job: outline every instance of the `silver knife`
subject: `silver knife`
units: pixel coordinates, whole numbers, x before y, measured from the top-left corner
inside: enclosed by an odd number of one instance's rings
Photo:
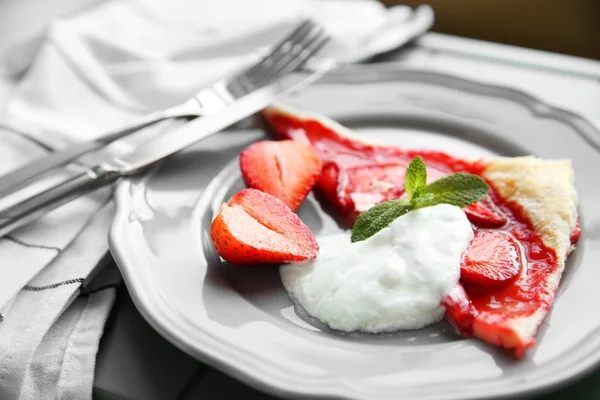
[[[0,205],[0,237],[9,232],[74,199],[101,187],[113,183],[122,177],[138,173],[157,162],[267,107],[278,97],[305,86],[320,78],[336,64],[333,62],[329,64],[321,63],[319,69],[310,74],[298,73],[285,76],[274,83],[257,90],[241,98],[230,105],[207,116],[198,118],[166,134],[154,134],[154,138],[139,146],[135,145],[144,132],[120,139],[107,146],[103,151],[93,157],[104,160],[63,182],[40,193],[27,198],[15,204]],[[173,124],[178,122],[166,121]]]

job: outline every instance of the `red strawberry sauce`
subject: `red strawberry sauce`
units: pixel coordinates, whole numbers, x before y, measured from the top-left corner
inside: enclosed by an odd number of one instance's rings
[[[268,117],[270,123],[280,135],[296,140],[311,143],[317,151],[323,162],[323,173],[318,185],[327,200],[337,206],[352,220],[361,212],[359,204],[353,204],[358,197],[348,195],[357,191],[373,195],[372,199],[377,203],[396,198],[403,193],[404,173],[409,162],[418,155],[422,157],[432,178],[455,172],[465,172],[481,175],[485,168],[484,163],[461,160],[439,151],[424,151],[404,150],[396,147],[367,144],[341,135],[316,120],[304,120],[285,115],[277,114]],[[522,248],[524,265],[520,275],[503,285],[496,287],[471,287],[463,285],[471,303],[459,305],[461,310],[450,316],[463,334],[471,335],[474,317],[492,325],[506,317],[525,316],[540,308],[549,309],[555,294],[555,288],[549,287],[547,278],[557,269],[557,258],[554,250],[545,246],[518,205],[503,201],[492,186],[488,198],[507,219],[505,224],[493,228],[509,233],[516,239]],[[579,224],[571,237],[573,244],[578,238],[580,233]],[[388,182],[389,186],[373,184],[375,178]],[[491,229],[479,226],[472,221],[474,229]],[[365,199],[361,194],[360,201]]]

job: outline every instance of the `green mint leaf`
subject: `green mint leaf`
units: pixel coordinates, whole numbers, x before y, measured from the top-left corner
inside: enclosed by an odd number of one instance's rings
[[[381,203],[360,214],[357,219],[352,230],[351,241],[356,242],[364,240],[372,236],[389,225],[393,221],[397,218],[407,213],[411,209],[411,205],[406,205],[405,202],[398,200],[392,200],[387,202]]]
[[[401,205],[410,206],[412,202],[407,199],[399,198],[397,199],[391,200],[394,201],[396,204]]]
[[[463,173],[455,173],[455,174],[438,179],[425,187],[424,194],[431,194],[435,197],[429,201],[428,205],[435,205],[444,203],[454,205],[462,208],[466,206],[482,200],[486,197],[489,187],[483,179],[475,175]]]
[[[427,178],[427,174],[426,167],[421,157],[418,156],[412,160],[407,169],[405,178],[405,182],[404,186],[409,200],[411,200],[416,190],[426,185]]]
[[[419,195],[419,197],[414,197],[411,201],[411,205],[415,208],[420,208],[425,207],[430,205],[432,199],[434,199],[434,195],[431,193],[426,193],[422,195]]]
[[[425,186],[420,186],[416,187],[412,195],[412,198],[410,202],[412,202],[412,199],[418,198],[423,196],[423,191],[424,193]]]

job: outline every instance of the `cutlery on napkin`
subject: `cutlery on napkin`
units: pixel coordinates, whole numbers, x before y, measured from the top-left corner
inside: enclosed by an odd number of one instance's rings
[[[280,76],[286,70],[292,71],[292,64],[284,70],[278,67],[269,73],[267,66],[277,59],[282,66],[289,62],[300,63],[313,52],[320,53],[305,66],[299,65],[299,71],[307,77],[297,78],[296,83],[281,83],[266,97],[270,103],[283,93],[299,90],[322,75],[330,69],[349,63],[363,61],[402,45],[419,36],[430,28],[433,22],[433,12],[429,6],[421,6],[407,18],[398,23],[397,18],[391,18],[377,35],[358,45],[351,46],[341,41],[331,41],[325,32],[318,33],[321,29],[318,24],[313,25],[311,34],[307,24],[292,32],[287,40],[299,41],[294,47],[293,43],[280,42],[280,48],[269,46],[272,53],[273,60],[263,60],[260,64],[253,67],[255,76],[265,77],[275,82],[276,76],[269,76],[281,70]],[[190,120],[207,115],[207,106],[218,106],[223,103],[223,99],[235,98],[239,102],[240,89],[246,91],[253,78],[242,75],[237,77],[228,76],[203,88],[191,98],[179,104],[145,115],[129,125],[121,127],[115,131],[107,132],[92,140],[80,141],[65,148],[42,157],[35,158],[26,164],[0,176],[0,203],[8,196],[24,187],[29,186],[39,178],[49,172],[74,162],[91,153],[104,152],[104,148],[116,147],[111,143],[121,140],[135,132],[168,119]],[[15,210],[9,211],[4,207],[0,214],[11,215],[12,222],[4,222],[0,230],[0,236],[11,230],[15,220],[20,220],[21,225],[36,217],[24,205],[20,210],[27,218],[14,218]],[[303,52],[296,48],[296,57],[289,57],[292,53],[283,54],[281,49],[309,45]],[[234,111],[229,111],[231,122],[235,122],[247,115],[242,114],[235,116]],[[235,91],[228,93],[219,93],[232,85]],[[261,106],[255,100],[256,108]],[[0,220],[7,220],[3,216]],[[258,89],[260,85],[253,88]]]
[[[52,24],[35,59],[22,79],[16,83],[9,99],[1,102],[0,119],[0,173],[5,173],[51,150],[57,150],[79,141],[94,139],[103,133],[133,122],[142,115],[176,104],[207,84],[263,56],[265,47],[279,39],[301,18],[310,17],[324,25],[348,50],[370,45],[383,50],[402,36],[395,28],[411,15],[411,9],[400,7],[388,10],[375,1],[361,0],[228,1],[204,1],[114,0]],[[106,255],[108,248],[106,238],[112,212],[109,189],[102,189],[71,202],[0,239],[0,256],[4,264],[0,285],[0,398],[20,399],[69,398],[78,399],[91,398],[95,355],[106,318],[114,300],[116,286],[120,279]]]

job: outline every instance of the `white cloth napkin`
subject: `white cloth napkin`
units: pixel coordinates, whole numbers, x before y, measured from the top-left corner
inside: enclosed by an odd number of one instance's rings
[[[389,25],[399,23],[410,14],[410,9],[401,6],[388,11],[379,2],[368,0],[218,0],[123,0],[104,3],[92,9],[52,24],[32,64],[18,82],[10,78],[22,73],[31,49],[14,48],[9,59],[0,60],[0,71],[4,71],[4,81],[0,80],[0,175],[51,150],[61,148],[75,141],[88,140],[151,111],[179,103],[206,84],[258,58],[264,48],[282,37],[303,17],[309,16],[321,23],[346,47],[361,46],[378,40]],[[98,344],[120,277],[114,270],[104,268],[108,246],[106,238],[113,211],[109,190],[105,189],[76,200],[0,240],[0,399],[91,399],[95,359]]]

